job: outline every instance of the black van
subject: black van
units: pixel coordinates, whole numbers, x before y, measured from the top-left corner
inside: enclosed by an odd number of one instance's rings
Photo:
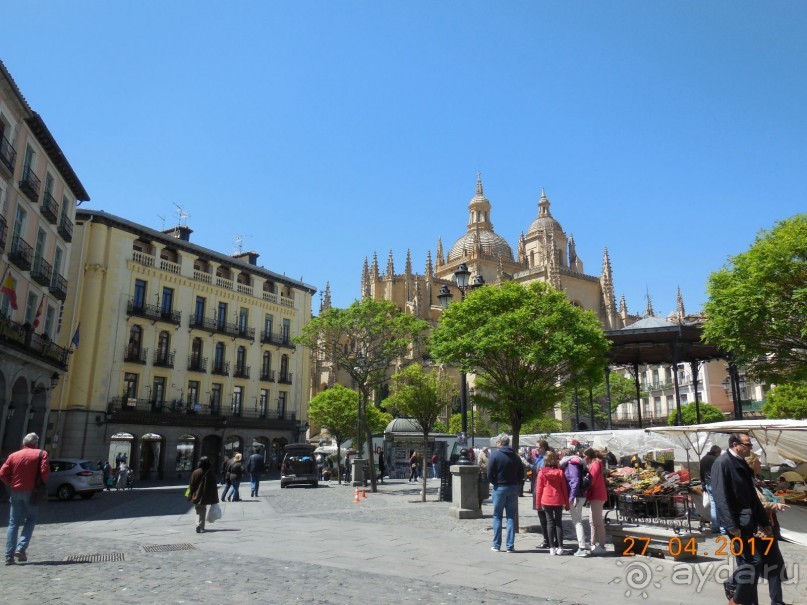
[[[317,446],[305,443],[298,443],[296,444],[290,444],[285,447],[285,453],[283,461],[281,465],[281,474],[280,487],[284,488],[291,484],[307,484],[318,488],[318,474],[316,460],[313,453]]]

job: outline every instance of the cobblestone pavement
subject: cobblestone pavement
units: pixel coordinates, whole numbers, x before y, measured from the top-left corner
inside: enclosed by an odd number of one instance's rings
[[[593,604],[650,600],[654,603],[723,603],[722,587],[713,580],[672,581],[677,569],[673,561],[609,556],[593,558],[551,557],[537,547],[537,534],[518,534],[515,554],[491,553],[490,504],[483,506],[483,519],[458,521],[449,515],[449,503],[436,502],[436,482],[430,480],[426,503],[420,503],[420,487],[402,480],[379,486],[379,491],[354,504],[354,489],[333,484],[316,489],[290,487],[281,491],[276,481],[264,481],[259,498],[248,498],[238,503],[223,503],[224,516],[203,534],[195,534],[193,512],[182,496],[184,486],[139,488],[123,492],[105,492],[89,500],[51,501],[43,508],[26,563],[0,568],[0,602],[83,603],[362,603],[522,603],[537,599],[544,603]],[[785,586],[786,602],[807,603],[803,580]],[[528,496],[520,500],[521,528],[535,523]],[[804,549],[783,544],[786,561],[804,562]],[[703,558],[695,568],[708,571],[725,561]],[[0,522],[4,528],[8,517],[8,505],[0,505]],[[649,581],[629,580],[637,570],[649,574]],[[574,532],[566,531],[570,543]]]

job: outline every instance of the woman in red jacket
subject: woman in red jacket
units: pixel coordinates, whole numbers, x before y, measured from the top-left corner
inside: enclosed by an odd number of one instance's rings
[[[547,532],[550,546],[549,555],[561,555],[566,554],[563,549],[562,510],[569,510],[569,503],[568,486],[563,472],[558,466],[557,454],[551,450],[546,453],[544,465],[539,471],[536,482],[535,499],[535,508],[546,512],[547,524]]]
[[[589,448],[583,453],[591,476],[591,486],[587,492],[586,497],[590,504],[591,548],[591,555],[601,555],[606,553],[605,544],[606,537],[603,515],[603,507],[608,498],[604,472],[603,456],[599,451]]]

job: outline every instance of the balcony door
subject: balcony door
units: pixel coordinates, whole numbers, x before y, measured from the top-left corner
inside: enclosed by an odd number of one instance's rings
[[[147,283],[143,280],[137,279],[135,282],[133,298],[133,307],[141,311],[145,308],[147,291]]]

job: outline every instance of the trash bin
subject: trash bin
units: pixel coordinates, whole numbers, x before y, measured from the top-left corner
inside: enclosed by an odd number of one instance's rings
[[[479,477],[478,490],[479,496],[480,508],[483,502],[490,497],[490,484],[486,473],[481,471],[480,470]]]

